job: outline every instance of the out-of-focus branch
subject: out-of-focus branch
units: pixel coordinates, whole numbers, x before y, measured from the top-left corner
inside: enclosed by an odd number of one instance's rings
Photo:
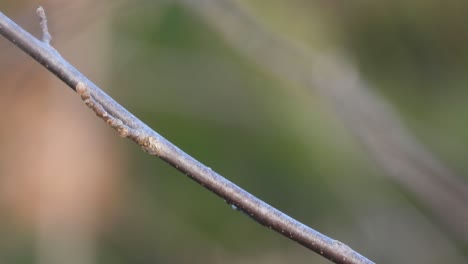
[[[77,91],[86,104],[101,118],[109,125],[117,130],[121,136],[128,137],[137,143],[148,153],[159,157],[183,173],[222,198],[228,203],[245,213],[254,220],[299,243],[336,263],[373,263],[341,242],[330,238],[299,222],[267,204],[244,190],[185,153],[145,124],[120,105],[60,56],[58,52],[49,45],[47,37],[43,36],[44,42],[35,38],[0,12],[0,33],[6,38],[23,50],[48,69],[73,89]],[[42,24],[43,34],[47,34],[47,27]]]
[[[359,74],[355,67],[344,58],[335,54],[315,54],[310,50],[270,30],[234,0],[180,0],[180,2],[208,20],[213,27],[220,31],[230,44],[277,75],[299,84],[304,88],[317,90],[330,104],[351,130],[365,146],[371,157],[375,159],[392,181],[402,185],[431,210],[455,234],[468,242],[468,186],[462,177],[456,175],[436,158],[407,131],[390,105],[382,98],[373,92]]]

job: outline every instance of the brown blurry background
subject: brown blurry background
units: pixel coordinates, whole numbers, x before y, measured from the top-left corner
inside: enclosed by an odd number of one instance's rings
[[[37,36],[40,32],[35,10],[38,4],[44,6],[48,17],[53,46],[70,62],[123,105],[164,136],[199,160],[267,202],[312,227],[347,244],[377,263],[467,263],[468,256],[468,190],[466,186],[468,143],[468,96],[466,72],[468,68],[468,4],[461,0],[405,1],[222,1],[208,0],[148,1],[24,1],[0,1],[0,11]],[[258,225],[156,158],[147,155],[129,141],[120,138],[88,109],[71,89],[2,37],[0,43],[0,229],[0,263],[7,263],[311,263],[329,263],[314,253]]]

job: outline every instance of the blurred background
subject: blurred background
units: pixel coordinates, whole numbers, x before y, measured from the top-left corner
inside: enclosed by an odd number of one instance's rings
[[[103,1],[80,0],[4,1],[0,2],[0,11],[38,37],[40,32],[35,11],[39,4],[45,8],[54,47],[70,62],[124,106],[165,137],[200,161],[268,203],[317,230],[343,242],[377,263],[468,263],[468,121],[468,48],[468,2],[460,0],[392,1],[351,1],[171,0]],[[130,141],[120,138],[88,109],[71,89],[2,37],[0,47],[0,263],[74,263],[79,264],[118,263],[330,263],[318,255],[256,223],[160,160],[146,154]]]

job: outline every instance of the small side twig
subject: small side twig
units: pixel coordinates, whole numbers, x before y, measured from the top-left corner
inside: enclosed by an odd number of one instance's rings
[[[157,156],[204,187],[221,197],[229,204],[248,215],[257,222],[310,249],[335,263],[352,264],[371,264],[372,262],[346,245],[319,232],[292,218],[239,187],[186,153],[153,130],[119,104],[70,64],[56,51],[49,44],[50,39],[45,33],[42,37],[43,41],[38,40],[0,12],[0,34],[30,55],[69,86],[80,94],[82,100],[101,118],[108,124],[119,132],[121,136],[130,138],[151,154]],[[45,14],[39,11],[42,23],[46,21]],[[46,27],[42,26],[43,32],[47,32]]]
[[[40,25],[42,32],[42,41],[48,45],[50,45],[50,43],[52,39],[51,35],[48,30],[47,19],[44,8],[41,6],[39,6],[36,11],[36,12],[39,17],[40,21]]]

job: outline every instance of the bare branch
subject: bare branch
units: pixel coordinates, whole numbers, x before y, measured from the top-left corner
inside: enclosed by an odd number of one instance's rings
[[[223,177],[184,152],[149,127],[116,102],[59,55],[52,47],[45,42],[39,41],[0,12],[0,33],[43,65],[73,89],[77,91],[85,103],[101,118],[118,131],[121,136],[128,137],[133,140],[149,153],[159,157],[174,167],[246,214],[259,223],[297,242],[336,263],[373,263],[346,245],[336,240],[330,238],[320,233],[274,208]]]

